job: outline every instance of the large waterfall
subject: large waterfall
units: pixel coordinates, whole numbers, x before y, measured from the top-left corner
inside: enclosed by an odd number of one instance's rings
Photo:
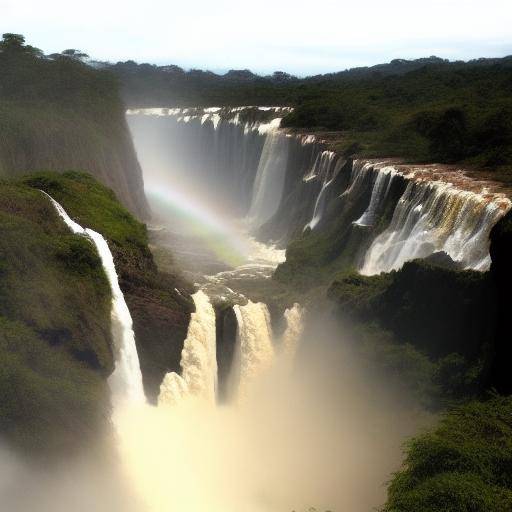
[[[114,406],[125,402],[132,403],[143,403],[145,399],[142,378],[132,325],[132,319],[123,294],[120,288],[112,254],[104,237],[100,234],[88,228],[84,228],[70,218],[62,206],[49,195],[43,192],[50,200],[59,215],[72,232],[89,238],[95,245],[110,285],[112,296],[111,319],[111,326],[115,357],[115,368],[109,380]]]
[[[304,310],[299,303],[295,303],[291,308],[287,308],[284,313],[284,316],[286,320],[286,328],[281,339],[282,350],[286,355],[288,357],[293,357],[296,353],[298,342],[303,333],[304,327]]]
[[[160,388],[159,405],[176,405],[184,399],[191,397],[199,398],[211,404],[216,403],[217,378],[215,312],[206,294],[200,290],[193,295],[196,311],[192,313],[187,335],[182,353],[181,364],[182,372],[181,376],[173,372],[166,374]]]
[[[240,367],[239,374],[239,392],[242,397],[246,394],[250,385],[270,367],[274,359],[274,349],[272,341],[272,330],[269,311],[266,305],[262,303],[254,303],[249,300],[246,305],[240,306],[235,304],[234,309],[238,324],[238,343]]]
[[[136,145],[138,156],[145,171],[145,182],[148,189],[166,184],[206,202],[221,204],[224,211],[233,216],[244,216],[252,205],[255,216],[266,212],[265,208],[272,210],[279,202],[284,180],[288,141],[278,130],[279,118],[289,109],[254,107],[249,109],[242,108],[228,109],[215,108],[201,109],[145,109],[128,111],[128,120]]]
[[[456,190],[449,184],[435,185],[410,182],[394,213],[390,226],[374,240],[366,254],[360,271],[365,274],[373,274],[400,268],[405,261],[424,257],[437,251],[444,251],[455,261],[460,262],[464,267],[484,270],[489,268],[488,239],[491,228],[502,214],[499,205],[471,192]]]
[[[272,123],[272,130],[267,135],[259,162],[253,187],[251,203],[248,215],[250,221],[253,225],[258,226],[262,225],[272,217],[278,209],[282,194],[284,184],[289,145],[288,137],[278,131],[280,120],[278,117]]]
[[[407,166],[388,161],[350,160],[330,150],[327,144],[313,135],[293,134],[279,128],[280,119],[288,110],[276,108],[237,107],[201,109],[144,109],[130,112],[128,117],[148,184],[156,176],[171,174],[180,176],[182,168],[187,170],[185,181],[194,175],[195,185],[207,199],[213,194],[218,202],[232,205],[231,210],[239,218],[246,217],[263,241],[273,240],[283,245],[304,230],[304,236],[324,231],[339,243],[330,251],[330,258],[334,259],[351,246],[350,254],[343,254],[344,261],[359,269],[364,274],[374,274],[399,269],[407,261],[441,252],[448,254],[459,267],[486,270],[490,265],[488,236],[491,228],[510,207],[510,202],[494,184],[458,170],[439,166]],[[166,143],[157,146],[145,143],[148,136]]]

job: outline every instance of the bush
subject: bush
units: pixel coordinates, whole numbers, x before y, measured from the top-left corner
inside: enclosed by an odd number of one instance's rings
[[[512,397],[494,397],[484,402],[472,402],[454,409],[445,415],[436,429],[410,441],[407,448],[407,456],[402,470],[395,474],[388,491],[388,500],[383,512],[505,512],[512,509]]]

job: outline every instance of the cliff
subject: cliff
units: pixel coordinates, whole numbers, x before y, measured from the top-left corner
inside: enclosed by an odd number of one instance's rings
[[[134,218],[125,208],[121,206],[112,192],[87,175],[68,171],[60,176],[52,173],[40,173],[24,180],[31,185],[44,190],[55,198],[80,225],[90,227],[105,237],[113,254],[120,285],[133,319],[137,346],[146,394],[152,400],[156,399],[163,376],[169,371],[179,371],[179,362],[193,304],[189,297],[192,287],[177,273],[167,273],[158,270],[148,246],[146,226]]]
[[[68,454],[88,446],[109,431],[110,399],[107,378],[114,369],[110,327],[111,295],[109,285],[94,247],[87,239],[71,234],[55,211],[49,200],[38,189],[45,190],[61,203],[72,218],[84,226],[91,227],[105,236],[113,253],[122,289],[132,314],[146,392],[150,398],[154,398],[164,373],[179,368],[180,353],[193,306],[187,297],[190,286],[178,276],[157,271],[147,244],[146,228],[119,203],[113,192],[85,174],[74,172],[59,174],[46,172],[29,175],[20,180],[0,181],[0,352],[3,362],[0,372],[0,435],[13,445],[32,454]]]
[[[0,373],[0,432],[3,438],[33,454],[41,451],[70,453],[86,445],[107,427],[110,406],[106,378],[113,369],[110,329],[110,289],[99,258],[90,243],[71,234],[42,193],[18,182],[0,182],[0,351],[2,362]]]
[[[140,218],[147,218],[149,211],[144,194],[142,175],[124,116],[124,106],[119,96],[117,80],[108,72],[93,69],[78,61],[64,57],[51,60],[34,53],[30,47],[20,46],[6,49],[0,41],[0,158],[0,177],[16,177],[35,170],[50,170],[60,172],[71,169],[86,171],[114,190],[124,205]]]

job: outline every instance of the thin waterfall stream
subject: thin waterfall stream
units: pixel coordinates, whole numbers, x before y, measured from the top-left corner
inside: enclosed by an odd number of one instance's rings
[[[111,326],[115,355],[115,368],[109,379],[109,385],[111,389],[113,404],[117,405],[124,403],[145,403],[145,398],[142,381],[142,377],[136,345],[132,319],[119,284],[113,257],[107,242],[102,235],[89,228],[84,228],[70,218],[62,206],[49,195],[42,190],[43,194],[47,195],[59,215],[73,233],[87,237],[95,246],[101,259],[102,265],[109,282],[112,294],[111,321]]]

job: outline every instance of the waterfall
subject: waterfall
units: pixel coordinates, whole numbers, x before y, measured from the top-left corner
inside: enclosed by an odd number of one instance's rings
[[[210,404],[216,404],[217,376],[216,343],[215,312],[207,295],[201,290],[192,295],[196,310],[191,316],[186,339],[182,352],[180,365],[182,369],[181,376],[173,372],[166,374],[160,388],[159,404],[174,405],[180,403],[184,398],[191,397],[199,398]]]
[[[115,357],[115,368],[108,380],[114,405],[124,402],[135,403],[141,403],[145,402],[142,378],[132,325],[132,319],[123,294],[120,288],[112,254],[105,239],[102,235],[88,228],[84,228],[70,218],[62,206],[49,195],[42,191],[50,200],[59,215],[72,232],[89,238],[95,245],[99,255],[112,292],[111,321],[111,327]]]
[[[262,225],[272,217],[279,207],[284,185],[288,154],[289,144],[288,138],[283,134],[278,131],[279,123],[273,123],[268,129],[262,153],[260,159],[253,187],[251,205],[248,214],[248,218],[251,224],[256,227]]]
[[[311,220],[305,225],[304,230],[307,228],[314,229],[322,219],[325,206],[325,197],[327,189],[333,182],[344,163],[344,159],[339,158],[333,168],[332,164],[335,159],[335,153],[330,151],[324,151],[318,155],[312,170],[303,179],[304,182],[308,182],[318,177],[322,180],[322,187],[316,199]]]
[[[353,223],[362,226],[371,226],[376,222],[379,211],[379,207],[384,203],[392,183],[394,176],[396,176],[397,172],[393,167],[384,167],[374,171],[375,175],[370,202],[367,208],[360,218]]]
[[[269,311],[266,305],[262,303],[254,303],[249,301],[245,306],[236,305],[233,307],[238,323],[238,341],[240,368],[239,392],[242,397],[245,396],[251,384],[270,367],[274,359],[274,350],[272,340],[272,331]]]
[[[488,251],[490,230],[508,207],[508,201],[499,201],[486,195],[459,189],[449,183],[437,181],[417,181],[411,180],[396,207],[390,225],[372,243],[367,251],[360,272],[367,275],[399,269],[407,261],[418,258],[424,258],[438,251],[444,251],[455,261],[460,262],[463,267],[484,270],[489,269],[490,259]]]
[[[290,108],[242,107],[229,108],[211,107],[209,108],[139,109],[127,111],[127,119],[133,136],[139,159],[145,171],[145,183],[151,187],[161,188],[167,186],[184,193],[192,192],[199,198],[219,204],[231,216],[244,217],[247,213],[253,197],[253,188],[266,140],[276,132],[283,114],[289,112]],[[278,143],[274,149],[280,149]]]
[[[303,332],[304,328],[303,318],[304,310],[299,303],[295,303],[292,307],[285,310],[284,315],[286,322],[286,328],[283,334],[281,342],[283,352],[289,357],[293,357],[295,354],[299,340]]]

